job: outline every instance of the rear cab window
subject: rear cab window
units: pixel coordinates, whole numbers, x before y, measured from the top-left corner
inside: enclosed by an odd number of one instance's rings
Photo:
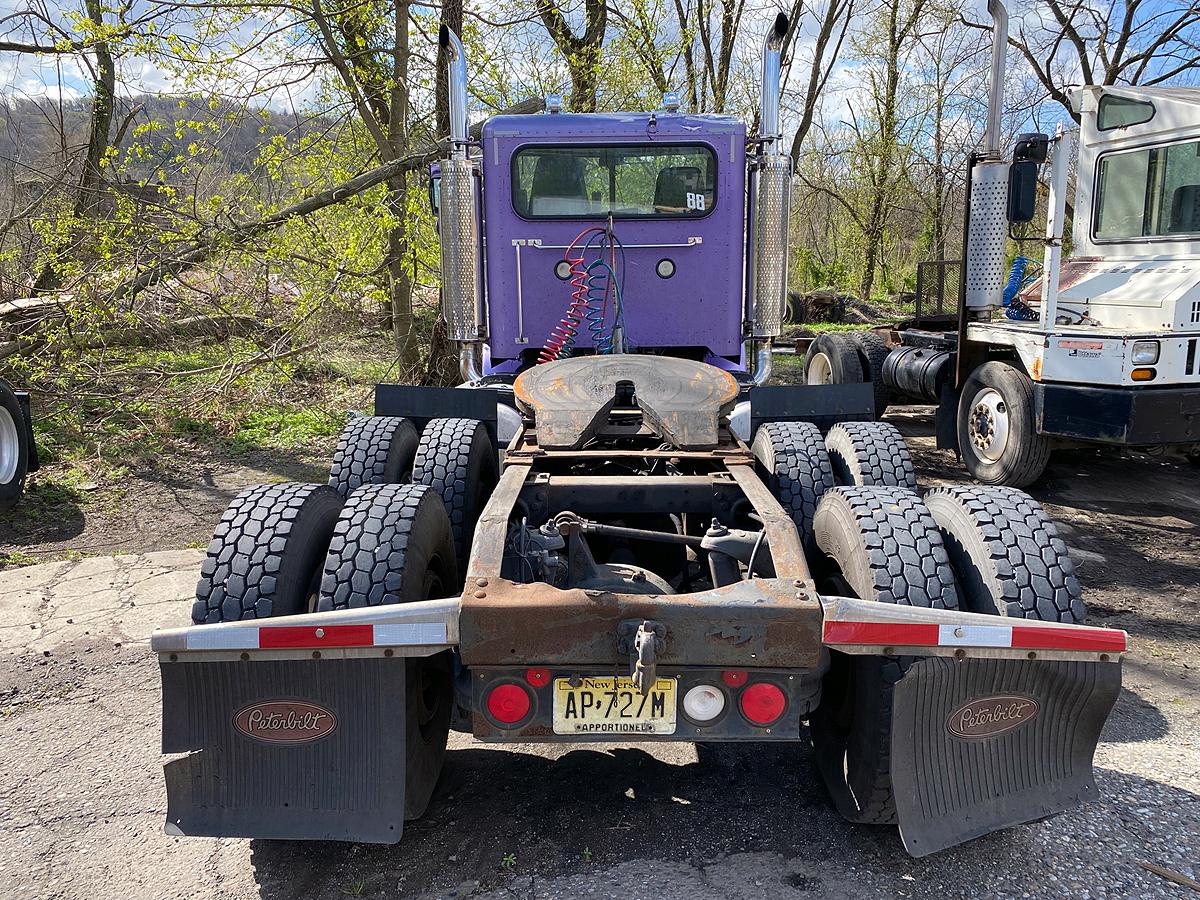
[[[696,218],[710,214],[716,203],[716,158],[708,146],[685,144],[654,144],[648,145],[532,146],[519,149],[513,156],[513,208],[525,219],[601,218],[634,219],[663,219]]]

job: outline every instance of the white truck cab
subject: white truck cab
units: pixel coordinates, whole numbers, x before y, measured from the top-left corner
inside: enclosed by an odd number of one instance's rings
[[[969,323],[970,338],[1014,346],[1034,381],[1124,386],[1200,385],[1200,361],[1197,356],[1200,333],[1200,89],[1089,86],[1073,91],[1072,102],[1081,119],[1071,252],[1059,267],[1053,324],[1046,317],[1045,279],[1024,294],[1040,318],[1030,323],[1005,320]],[[1056,153],[1066,150],[1070,138],[1059,138]]]
[[[958,333],[904,332],[890,356],[871,353],[866,339],[860,342],[861,375],[899,396],[938,402],[938,446],[958,449],[970,473],[979,481],[1022,487],[1040,477],[1054,448],[1090,443],[1176,450],[1200,462],[1200,89],[1090,86],[1074,89],[1071,100],[1081,122],[1078,132],[1059,130],[1055,136],[1021,135],[1010,162],[992,132],[982,151],[972,157]],[[1013,222],[1026,222],[1032,211],[1035,173],[1044,160],[1050,173],[1045,236],[1021,241],[1022,250],[1040,241],[1045,249],[1040,279],[1020,291],[1015,306],[1004,292]],[[1069,169],[1076,162],[1070,247],[1063,241]],[[823,337],[810,353],[809,365],[837,355],[835,344],[851,338]],[[852,373],[826,380],[860,380]],[[1013,199],[1023,191],[1025,204]]]

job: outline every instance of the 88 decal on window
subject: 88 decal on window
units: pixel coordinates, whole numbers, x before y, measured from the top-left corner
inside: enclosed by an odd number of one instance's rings
[[[686,198],[687,208],[690,210],[704,211],[706,207],[705,195],[701,193],[686,192]]]

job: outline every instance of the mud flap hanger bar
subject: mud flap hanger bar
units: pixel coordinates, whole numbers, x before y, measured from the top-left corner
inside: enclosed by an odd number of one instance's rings
[[[459,597],[402,604],[304,614],[280,619],[222,623],[155,631],[151,639],[151,650],[161,655],[187,654],[193,658],[236,659],[251,651],[268,651],[255,654],[279,658],[343,658],[369,656],[429,656],[458,645]]]
[[[980,614],[897,606],[841,597],[819,597],[823,612],[822,644],[852,655],[901,655],[1025,659],[1063,659],[1102,662],[1117,661],[1127,649],[1127,634],[1120,630],[1002,618]],[[341,658],[371,656],[426,656],[459,646],[459,597],[372,608],[313,613],[276,620],[214,624],[156,631],[151,640],[152,651],[165,656],[187,654],[190,658],[231,659],[253,652],[256,657],[287,658]],[[632,633],[639,623],[633,623],[625,653],[633,650]],[[655,633],[655,645],[667,635]]]

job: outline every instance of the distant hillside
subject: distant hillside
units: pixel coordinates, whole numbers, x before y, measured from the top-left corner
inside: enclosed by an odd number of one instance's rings
[[[113,125],[113,136],[132,108],[141,107],[122,137],[122,150],[136,141],[145,148],[145,154],[132,163],[126,175],[133,179],[150,179],[193,142],[219,145],[221,164],[229,174],[251,174],[260,147],[277,135],[287,134],[297,138],[328,125],[324,121],[221,102],[213,106],[203,99],[163,95],[143,95],[119,99]],[[66,101],[60,106],[54,101],[0,97],[0,173],[18,183],[38,180],[39,173],[58,172],[65,158],[75,158],[87,140],[90,105],[88,98]],[[138,126],[155,123],[154,131],[135,136]],[[204,126],[202,132],[182,124],[190,121]]]

